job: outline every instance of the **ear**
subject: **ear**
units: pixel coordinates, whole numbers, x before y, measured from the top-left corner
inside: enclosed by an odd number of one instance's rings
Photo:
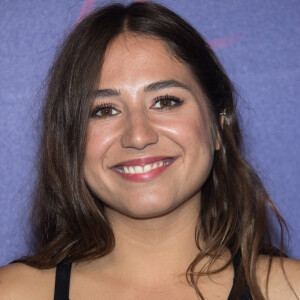
[[[219,130],[216,135],[215,148],[215,150],[220,150],[221,146],[221,141],[220,134]],[[221,130],[223,130],[223,127],[225,116],[222,112],[222,114],[220,114],[219,121],[221,126]]]
[[[221,120],[219,120],[220,122],[221,127],[223,130],[223,126],[225,118],[225,114],[223,113],[221,114],[219,119]]]

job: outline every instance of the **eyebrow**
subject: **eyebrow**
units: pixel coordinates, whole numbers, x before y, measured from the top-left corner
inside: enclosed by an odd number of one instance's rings
[[[190,88],[182,83],[178,81],[174,80],[162,80],[164,81],[160,81],[152,83],[145,87],[143,91],[148,92],[156,91],[172,87],[177,87],[185,89],[190,92],[191,92]],[[108,97],[119,96],[121,95],[120,91],[119,91],[115,89],[104,89],[100,90],[96,90],[92,91],[92,97],[95,98],[104,98]]]
[[[189,89],[187,86],[180,82],[175,80],[163,80],[165,81],[160,81],[152,83],[145,87],[144,90],[146,92],[156,91],[159,90],[172,87],[176,87],[183,88],[189,91],[190,91],[190,87]]]
[[[116,96],[120,96],[120,91],[119,91],[115,89],[104,89],[100,90],[93,90],[92,93],[92,98],[103,98]]]

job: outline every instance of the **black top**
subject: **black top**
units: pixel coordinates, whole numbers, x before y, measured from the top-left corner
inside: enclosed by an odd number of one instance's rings
[[[237,280],[238,273],[238,269],[241,262],[241,255],[240,251],[239,251],[233,260],[234,272],[233,284],[228,298],[227,300],[232,300]],[[240,297],[239,300],[253,300],[252,296],[251,295],[250,290],[246,282],[244,286]]]
[[[57,265],[56,272],[55,285],[54,300],[69,300],[69,294],[70,280],[71,270],[72,264],[70,263],[66,263],[62,262]]]
[[[62,262],[57,265],[56,272],[55,287],[54,300],[69,300],[69,294],[70,280],[71,270],[72,264],[70,263],[66,263]],[[238,255],[236,255],[233,261],[234,270],[234,274],[233,285],[228,298],[227,300],[232,300],[233,294],[237,279],[238,269],[241,259],[241,257],[239,253]],[[239,299],[240,300],[253,300],[248,286],[246,282],[245,284],[242,293]]]

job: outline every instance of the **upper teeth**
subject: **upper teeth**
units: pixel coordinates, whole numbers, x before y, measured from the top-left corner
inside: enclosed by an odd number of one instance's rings
[[[162,166],[170,164],[172,160],[168,159],[169,160],[161,161],[160,161],[142,166],[120,166],[116,168],[117,172],[121,173],[132,174],[137,174],[146,173],[152,170]]]

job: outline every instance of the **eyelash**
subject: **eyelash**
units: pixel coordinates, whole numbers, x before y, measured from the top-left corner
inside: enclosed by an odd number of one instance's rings
[[[160,110],[169,110],[174,108],[178,106],[183,103],[183,102],[184,101],[179,98],[174,96],[164,95],[165,96],[160,96],[155,98],[154,100],[154,104],[152,106],[153,109]],[[113,114],[104,116],[98,115],[98,112],[102,110],[103,109],[111,109],[116,111],[119,112],[119,111],[113,103],[103,103],[98,105],[92,110],[92,111],[90,115],[93,118],[107,118],[116,116],[118,113]],[[174,104],[169,106],[163,107],[153,107],[161,101],[165,101],[163,100],[170,100],[176,103]]]
[[[160,96],[155,98],[154,101],[154,103],[152,107],[154,108],[155,109],[172,109],[178,106],[183,103],[183,102],[184,101],[179,98],[174,96],[164,95],[165,96]],[[156,108],[154,107],[153,106],[155,105],[161,101],[165,101],[163,100],[170,100],[176,103],[174,104],[169,106],[158,108]]]
[[[118,112],[120,112],[119,111],[114,104],[110,103],[104,103],[97,105],[92,111],[90,115],[91,115],[92,118],[106,118],[113,117],[117,115],[117,113],[112,115],[103,116],[99,115],[97,115],[98,112],[104,109],[112,109]]]

